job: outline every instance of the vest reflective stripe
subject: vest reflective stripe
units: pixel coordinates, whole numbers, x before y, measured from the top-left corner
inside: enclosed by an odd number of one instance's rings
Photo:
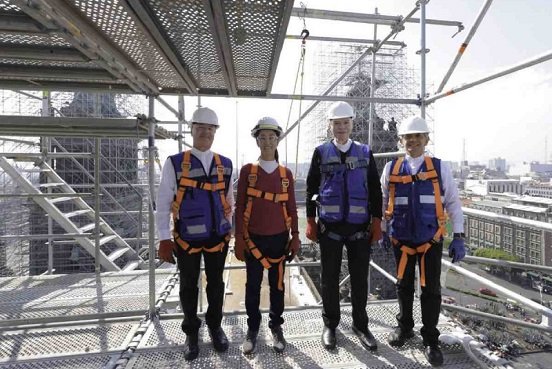
[[[370,220],[368,185],[367,181],[370,151],[369,146],[353,142],[344,163],[341,163],[340,152],[333,143],[329,142],[317,147],[321,157],[320,167],[321,177],[319,192],[319,215],[321,220],[330,223],[345,221],[352,224],[361,224],[366,223]]]
[[[435,204],[435,196],[429,195],[420,195],[420,203],[424,203]]]
[[[217,175],[206,176],[201,162],[191,155],[191,151],[189,150],[183,153],[172,156],[171,160],[175,168],[181,168],[178,180],[178,188],[172,206],[172,213],[174,225],[173,235],[177,234],[183,242],[195,240],[207,240],[215,236],[225,236],[232,229],[226,217],[231,213],[231,209],[226,200],[226,183],[230,179],[223,176],[225,172],[231,171],[231,161],[224,157],[224,164],[219,154],[213,154],[214,168],[210,172]],[[191,196],[186,196],[189,191]]]
[[[280,164],[278,168],[280,176],[282,192],[278,194],[259,190],[256,187],[258,168],[258,164],[252,164],[248,176],[247,201],[246,208],[244,212],[243,233],[245,241],[250,253],[262,264],[265,269],[269,269],[274,265],[278,264],[278,289],[284,291],[283,282],[283,266],[286,256],[286,249],[280,258],[269,258],[264,256],[255,244],[250,238],[249,229],[249,224],[252,213],[253,197],[272,202],[280,202],[282,205],[282,212],[284,221],[288,232],[291,227],[292,218],[288,216],[286,203],[290,197],[287,192],[289,185],[289,181],[287,177],[286,168]]]
[[[367,213],[367,209],[365,207],[359,206],[351,206],[349,207],[349,211],[350,213],[359,214],[365,214]]]
[[[394,204],[397,205],[408,205],[408,197],[395,197]]]

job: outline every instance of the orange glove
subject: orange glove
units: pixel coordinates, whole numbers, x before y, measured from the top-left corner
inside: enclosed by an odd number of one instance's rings
[[[245,261],[245,251],[247,248],[247,246],[243,236],[243,234],[236,234],[235,237],[235,242],[234,253],[237,259],[243,262]]]
[[[175,264],[175,260],[173,256],[173,252],[174,252],[176,246],[174,242],[169,239],[165,239],[167,240],[161,240],[159,246],[158,255],[160,260],[173,264]]]
[[[371,244],[375,242],[377,242],[382,239],[381,223],[381,219],[379,218],[372,218],[371,229],[370,228],[371,238]]]
[[[294,259],[301,246],[301,242],[298,236],[298,234],[294,234],[289,242],[288,249],[287,261],[290,261]]]
[[[315,242],[318,240],[317,233],[317,226],[316,221],[314,217],[309,217],[307,218],[307,222],[306,237],[310,240]]]

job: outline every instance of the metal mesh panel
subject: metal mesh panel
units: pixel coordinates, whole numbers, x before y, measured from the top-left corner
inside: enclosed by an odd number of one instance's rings
[[[0,304],[0,318],[5,319],[16,319],[88,314],[107,312],[138,310],[146,310],[148,306],[148,274],[129,275],[125,276],[102,277],[97,284],[95,278],[85,275],[73,275],[27,278],[10,278],[0,279],[0,293],[2,297]],[[156,280],[156,291],[159,291],[165,280],[165,276],[158,276]]]
[[[20,33],[8,32],[4,31],[0,33],[0,42],[5,43],[23,45],[48,46],[70,47],[72,45],[67,42],[62,38],[54,34],[38,34]]]
[[[0,58],[0,63],[5,63],[13,65],[28,66],[48,67],[71,68],[84,68],[88,69],[99,70],[96,64],[88,62],[76,62],[60,61],[48,60],[26,59],[12,59]],[[103,73],[103,69],[99,69],[102,71]]]
[[[100,0],[77,0],[73,2],[80,11],[102,31],[137,64],[142,71],[163,87],[185,87],[183,82],[175,71],[162,57],[156,48],[151,44],[149,40],[136,26],[133,20],[118,1],[114,1],[108,2]]]
[[[94,369],[105,367],[113,357],[104,355],[88,355],[75,358],[59,358],[45,359],[38,361],[33,361],[14,363],[0,364],[0,369],[46,369],[44,368],[53,369],[73,369],[77,368],[81,369],[85,369],[89,368]]]
[[[11,4],[11,1],[9,0],[0,0],[0,11],[4,12],[21,13],[22,13],[20,9],[20,8],[15,5]]]
[[[120,350],[124,349],[129,341],[131,332],[138,324],[124,323],[117,324],[103,324],[96,326],[83,326],[72,328],[41,329],[13,332],[4,332],[0,341],[0,359],[22,359],[32,357],[42,357],[48,355],[72,354],[113,350]]]
[[[201,88],[220,89],[227,90],[216,51],[215,45],[201,0],[178,0],[174,1],[158,0],[150,0],[149,5],[177,52]]]
[[[264,91],[267,87],[267,82],[271,69],[277,39],[285,1],[254,1],[250,2],[226,0],[223,4],[227,31],[229,35],[235,71],[239,89],[247,91]],[[247,36],[242,36],[244,31]],[[278,12],[273,10],[277,8]]]

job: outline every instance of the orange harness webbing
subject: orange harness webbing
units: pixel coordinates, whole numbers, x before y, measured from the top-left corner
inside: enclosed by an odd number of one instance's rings
[[[401,183],[405,184],[423,180],[431,180],[434,188],[436,214],[439,227],[431,240],[417,247],[413,247],[406,245],[401,245],[397,239],[393,238],[391,239],[395,247],[400,247],[402,253],[397,270],[397,277],[400,281],[403,278],[409,256],[418,254],[422,254],[420,265],[420,280],[421,286],[426,287],[425,272],[425,254],[431,247],[433,242],[439,242],[442,236],[446,233],[445,229],[446,217],[443,208],[438,175],[433,165],[433,161],[426,155],[424,159],[426,166],[428,172],[421,172],[415,175],[398,176],[404,157],[398,158],[391,172],[389,184],[389,193],[388,206],[385,215],[387,221],[391,220],[393,215],[395,198],[395,187],[396,183]]]
[[[289,186],[289,181],[286,174],[286,169],[281,165],[278,166],[282,188],[282,193],[272,193],[259,190],[255,188],[257,180],[258,164],[252,164],[248,178],[248,183],[247,194],[248,198],[244,215],[244,227],[243,231],[244,239],[252,255],[262,264],[265,269],[269,269],[274,265],[278,264],[279,275],[278,278],[278,289],[283,291],[283,265],[286,255],[283,255],[279,258],[271,258],[265,257],[250,238],[248,230],[252,210],[253,200],[254,197],[277,203],[280,202],[282,205],[282,210],[287,230],[291,228],[292,219],[288,216],[286,204],[289,198],[287,191]]]
[[[224,215],[227,216],[231,213],[231,208],[226,200],[225,189],[226,187],[224,179],[224,167],[218,154],[214,152],[214,158],[217,171],[217,183],[195,181],[189,178],[189,173],[191,166],[191,150],[184,151],[181,167],[181,175],[179,179],[178,187],[175,199],[172,204],[172,214],[174,226],[173,235],[176,243],[184,250],[191,254],[197,253],[202,251],[211,252],[222,252],[225,245],[229,242],[230,238],[229,234],[225,236],[225,240],[214,246],[209,248],[201,247],[192,247],[184,240],[180,237],[176,228],[179,217],[180,206],[184,198],[187,187],[197,188],[202,190],[214,192],[219,192],[224,211]]]

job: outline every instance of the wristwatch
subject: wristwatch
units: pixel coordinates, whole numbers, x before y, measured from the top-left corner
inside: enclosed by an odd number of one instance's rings
[[[465,238],[465,234],[463,233],[453,233],[453,238],[456,239],[463,239]]]

